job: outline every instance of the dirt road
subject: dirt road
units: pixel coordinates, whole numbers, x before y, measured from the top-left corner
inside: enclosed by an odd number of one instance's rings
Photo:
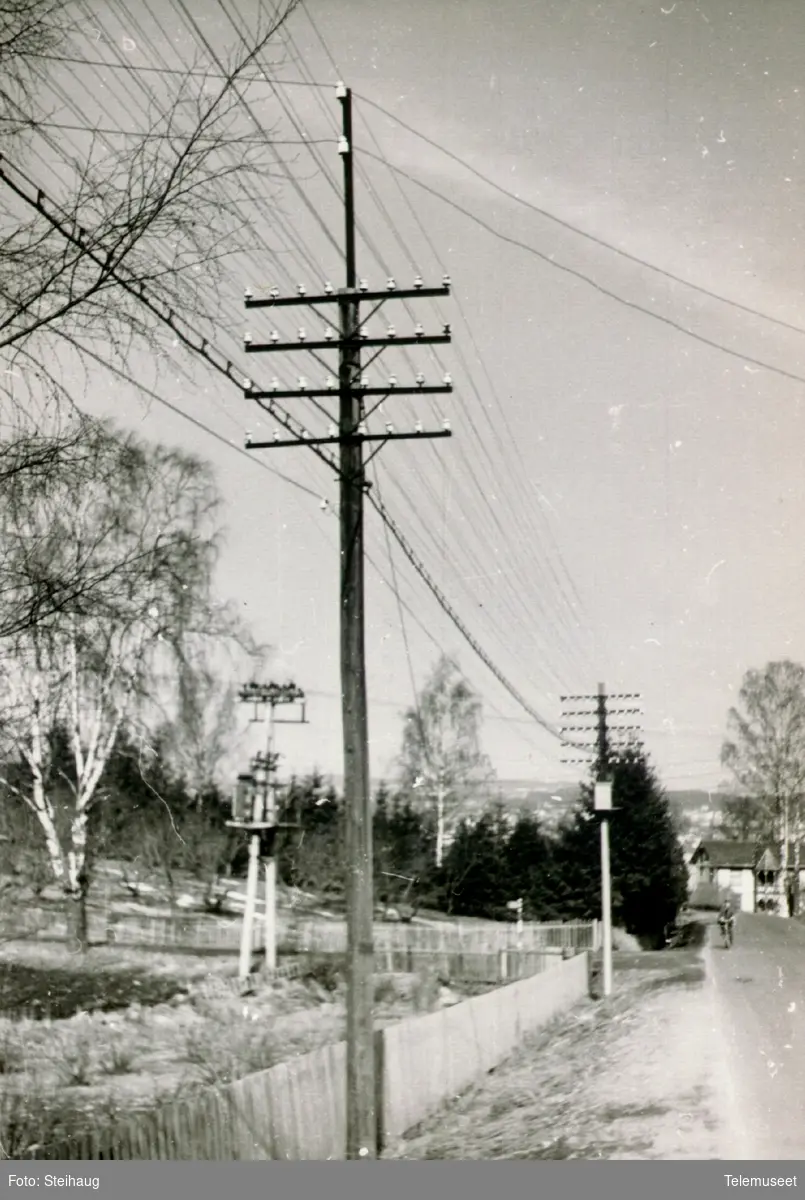
[[[733,1108],[725,1065],[727,1059],[717,1017],[715,989],[705,975],[700,950],[620,956],[612,999],[602,1002],[585,1001],[525,1043],[510,1060],[385,1153],[387,1158],[488,1159],[556,1158],[655,1159],[720,1159],[733,1157],[743,1138]]]
[[[748,1159],[805,1159],[805,925],[771,916],[740,914],[737,920],[735,945],[730,951],[723,949],[717,929],[712,927],[705,956],[725,1045],[729,1077],[741,1128],[734,1153]]]
[[[386,1158],[564,1158],[740,1160],[805,1158],[805,926],[771,917],[739,915],[734,949],[722,950],[717,926],[709,926],[704,949],[617,956],[614,994],[607,1002],[584,1002],[526,1042],[509,1061],[390,1149]]]

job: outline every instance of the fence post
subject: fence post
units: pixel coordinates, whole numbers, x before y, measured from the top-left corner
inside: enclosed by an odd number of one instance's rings
[[[508,976],[508,964],[507,959],[508,957],[506,949],[499,952],[499,976],[502,981],[506,980]]]

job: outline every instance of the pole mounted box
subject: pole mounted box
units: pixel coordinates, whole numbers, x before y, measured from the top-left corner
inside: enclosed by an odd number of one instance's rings
[[[596,782],[594,792],[594,807],[596,812],[612,812],[612,784],[608,782]]]

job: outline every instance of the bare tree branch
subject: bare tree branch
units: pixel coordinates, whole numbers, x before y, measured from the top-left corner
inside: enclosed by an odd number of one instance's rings
[[[10,352],[26,351],[47,383],[55,336],[78,348],[94,346],[104,358],[123,362],[136,342],[154,352],[160,349],[166,328],[142,302],[144,293],[154,304],[190,319],[214,320],[210,307],[227,257],[249,247],[255,235],[236,192],[225,184],[259,173],[263,192],[272,173],[271,148],[241,118],[242,86],[299,1],[257,2],[257,24],[248,42],[241,38],[220,72],[203,71],[195,61],[152,98],[141,129],[127,138],[110,140],[87,126],[86,137],[73,144],[51,138],[41,121],[37,88],[24,86],[34,71],[50,70],[55,49],[70,50],[70,32],[63,0],[0,0],[0,71],[8,82],[0,87],[0,118],[30,131],[30,143],[57,163],[60,180],[28,180],[20,155],[0,161],[0,351],[0,368],[14,369]],[[0,383],[12,403],[18,396]]]

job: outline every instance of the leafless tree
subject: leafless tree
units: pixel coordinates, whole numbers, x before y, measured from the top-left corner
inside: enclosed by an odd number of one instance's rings
[[[16,439],[17,468],[25,445],[18,437],[26,429],[43,429],[43,417],[79,401],[81,381],[98,380],[98,363],[125,367],[130,349],[138,345],[156,364],[176,335],[170,329],[173,313],[194,319],[209,333],[218,315],[213,306],[227,258],[252,244],[252,227],[235,185],[258,171],[263,195],[276,168],[269,145],[239,118],[243,91],[248,79],[265,67],[265,55],[300,0],[256,0],[250,30],[229,53],[222,47],[214,69],[195,60],[155,89],[139,125],[132,114],[132,130],[112,139],[96,131],[90,118],[84,131],[54,136],[49,127],[48,83],[58,57],[82,55],[69,0],[0,0],[0,293],[0,439]],[[53,175],[44,179],[42,163],[53,163]]]
[[[65,30],[66,0],[0,0],[0,140],[7,146],[11,138],[30,126],[35,105],[35,94],[30,68],[32,58],[55,50]]]
[[[756,808],[755,825],[772,830],[778,846],[787,887],[787,900],[791,916],[797,905],[797,887],[793,886],[799,874],[801,845],[805,831],[805,667],[785,659],[767,664],[763,670],[752,669],[746,673],[740,692],[740,707],[731,708],[728,715],[729,738],[723,744],[721,758],[746,796],[753,798]]]
[[[101,778],[124,722],[130,730],[146,719],[169,662],[182,662],[187,638],[237,635],[237,621],[213,597],[212,582],[218,543],[218,496],[209,469],[196,459],[116,433],[104,422],[89,422],[76,452],[84,472],[78,485],[69,460],[39,477],[27,472],[13,476],[1,539],[9,581],[17,570],[24,583],[38,571],[58,587],[64,577],[74,582],[70,592],[47,618],[43,614],[7,638],[0,654],[2,706],[0,728],[6,761],[24,760],[31,784],[0,778],[35,814],[43,831],[50,869],[67,896],[78,902],[77,939],[83,940],[88,871],[88,831],[92,809],[103,801]],[[50,773],[48,732],[60,725],[68,729],[74,765],[67,783],[73,795],[68,823],[60,823],[48,785]],[[13,583],[9,582],[4,604],[14,608]]]
[[[441,865],[449,831],[455,824],[464,805],[493,779],[494,773],[490,763],[480,748],[481,702],[452,658],[443,654],[419,695],[416,706],[405,713],[400,763],[402,771],[401,791],[414,799],[420,797],[432,805],[436,820],[436,861]]]
[[[187,646],[182,660],[173,674],[175,686],[170,697],[170,710],[159,725],[156,739],[171,771],[182,780],[190,796],[200,808],[204,795],[226,786],[225,769],[230,765],[236,743],[238,692],[244,678],[253,677],[264,656],[263,648],[250,641],[213,646],[208,639],[194,639]]]

